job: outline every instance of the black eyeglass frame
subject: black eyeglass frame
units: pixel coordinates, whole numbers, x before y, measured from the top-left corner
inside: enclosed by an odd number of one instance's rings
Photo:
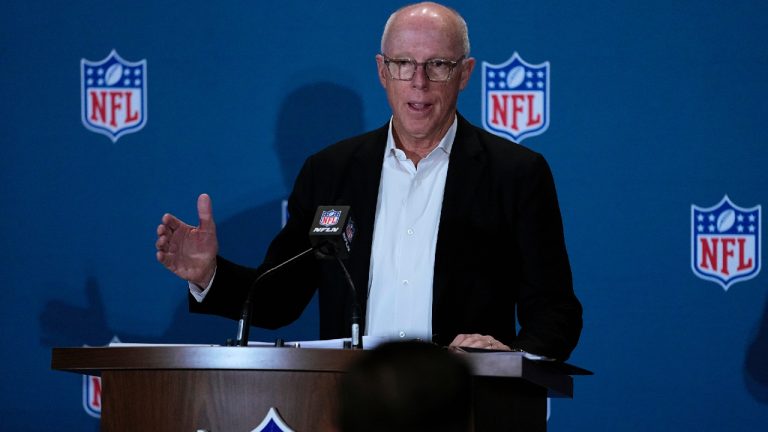
[[[462,61],[466,59],[465,54],[455,61],[441,58],[428,59],[424,62],[417,62],[413,59],[407,58],[391,58],[383,54],[381,54],[383,58],[391,79],[401,81],[410,81],[414,78],[419,66],[423,66],[427,80],[434,82],[446,82],[451,79],[453,71]],[[437,80],[432,78],[429,73],[428,65],[434,65],[436,62],[446,63],[449,67],[447,77],[443,80]],[[409,63],[413,66],[413,72],[408,79],[400,78],[396,78],[389,65],[396,61],[396,66],[400,67],[403,65],[398,62]]]

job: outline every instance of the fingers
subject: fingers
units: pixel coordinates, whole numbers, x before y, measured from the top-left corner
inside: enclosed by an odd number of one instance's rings
[[[213,220],[211,198],[206,194],[201,194],[198,199],[197,205],[198,215],[200,222],[199,228],[201,231],[214,232],[215,230],[215,225]],[[161,223],[156,230],[158,237],[167,236],[172,236],[176,230],[177,230],[183,227],[193,228],[171,214],[167,213],[162,216]]]
[[[170,258],[169,254],[173,252],[172,250],[173,246],[172,237],[175,231],[182,228],[187,225],[171,214],[165,214],[162,218],[162,223],[156,228],[157,238],[155,245],[157,251],[156,256],[158,261],[159,261],[168,267]]]
[[[170,237],[171,234],[170,229],[168,229],[166,225],[159,225],[157,229],[158,237],[155,245],[157,250],[156,255],[157,260],[163,264],[167,267],[170,265],[171,255],[171,245],[172,245]]]
[[[157,250],[163,252],[169,253],[174,252],[176,248],[171,238],[171,234],[168,229],[162,225],[158,227],[158,238],[155,245]]]
[[[215,230],[215,224],[213,219],[212,210],[212,203],[209,195],[205,194],[202,194],[198,197],[197,206],[199,221],[199,228],[201,231],[214,232]]]
[[[450,344],[449,346],[453,347],[457,346],[461,346],[464,341],[465,340],[472,335],[462,334],[458,334]]]
[[[450,347],[466,347],[487,349],[500,350],[509,350],[509,347],[489,335],[471,334],[459,334],[454,339],[452,343],[451,341]]]
[[[157,261],[167,267],[170,265],[170,260],[167,253],[159,250],[156,253],[156,257]]]
[[[185,223],[171,214],[167,213],[162,216],[162,224],[169,228],[173,232]],[[160,235],[159,231],[157,235]]]
[[[167,221],[171,223],[166,223],[167,217],[171,218],[176,221],[179,220],[171,215],[167,214],[163,217],[164,224],[159,224],[156,231],[158,238],[156,242],[156,248],[160,251],[168,251],[168,247],[172,241],[170,239],[174,231],[180,227],[180,225],[176,224],[169,220]],[[176,225],[176,228],[171,228],[172,225]]]
[[[451,346],[457,346],[477,348],[486,348],[490,343],[492,338],[488,336],[484,336],[479,334],[461,334],[456,336],[454,340],[451,344]]]

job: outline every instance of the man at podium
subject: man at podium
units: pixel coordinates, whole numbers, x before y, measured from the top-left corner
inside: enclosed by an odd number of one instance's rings
[[[518,349],[565,361],[577,343],[582,327],[582,306],[574,295],[560,212],[553,177],[542,155],[473,126],[457,112],[457,96],[467,85],[474,68],[466,22],[455,10],[430,2],[407,6],[393,13],[384,27],[380,51],[375,57],[379,79],[393,113],[381,128],[337,143],[309,157],[296,180],[288,202],[289,220],[269,246],[264,262],[257,268],[247,268],[219,256],[211,199],[203,193],[198,200],[199,226],[192,226],[167,213],[157,231],[157,259],[178,276],[190,282],[190,311],[238,318],[251,285],[258,276],[310,247],[308,233],[318,205],[350,205],[355,222],[354,245],[345,262],[357,293],[352,295],[340,266],[334,260],[317,260],[309,254],[267,275],[254,286],[253,325],[275,329],[296,320],[319,289],[320,335],[323,339],[350,337],[350,313],[357,302],[363,311],[363,334],[394,339],[429,339],[438,344],[500,350]]]

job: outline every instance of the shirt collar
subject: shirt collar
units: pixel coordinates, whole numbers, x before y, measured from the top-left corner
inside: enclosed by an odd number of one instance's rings
[[[430,152],[427,156],[428,157],[439,149],[449,156],[455,139],[457,127],[457,116],[455,116],[452,124],[449,128],[446,133],[440,141],[437,147]],[[394,138],[392,127],[392,119],[391,117],[389,124],[385,156],[396,156],[396,151],[402,152],[402,150],[396,148]]]

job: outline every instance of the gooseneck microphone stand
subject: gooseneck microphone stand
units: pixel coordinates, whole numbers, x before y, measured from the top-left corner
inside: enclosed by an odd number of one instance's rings
[[[248,345],[249,335],[249,331],[252,319],[252,306],[255,289],[260,281],[266,276],[292,262],[313,251],[316,251],[318,256],[324,258],[332,257],[336,259],[344,273],[346,281],[352,296],[351,329],[351,348],[356,349],[363,349],[363,339],[360,331],[362,315],[356,289],[352,279],[345,265],[333,247],[324,247],[328,244],[323,244],[306,250],[271,268],[260,275],[253,281],[248,290],[247,296],[242,309],[237,331],[235,345],[243,347]],[[232,345],[229,340],[227,345]]]
[[[235,345],[240,346],[248,346],[249,331],[251,324],[251,318],[253,298],[257,284],[266,276],[288,264],[315,250],[316,248],[312,247],[267,270],[256,278],[250,286],[247,295],[246,300],[243,306],[240,321],[239,319]]]
[[[334,256],[344,272],[346,280],[351,291],[352,299],[351,326],[351,348],[356,349],[363,349],[363,341],[362,336],[360,333],[361,309],[354,284],[350,275],[346,267],[341,259],[338,255],[334,255]]]

